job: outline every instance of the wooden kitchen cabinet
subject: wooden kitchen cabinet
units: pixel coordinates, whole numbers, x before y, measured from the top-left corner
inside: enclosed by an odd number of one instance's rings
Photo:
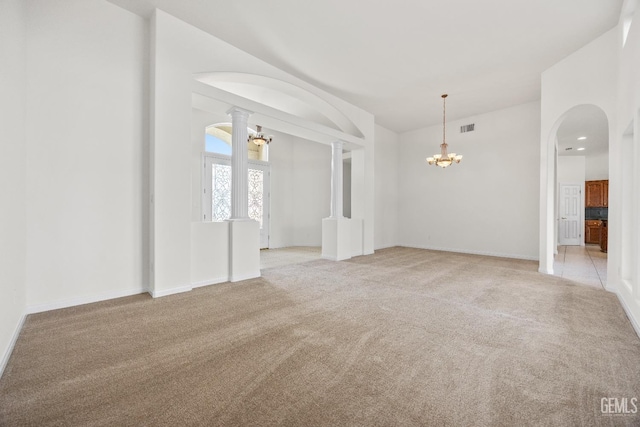
[[[600,235],[600,243],[601,251],[605,253],[609,252],[608,251],[608,221],[602,221],[602,225]]]
[[[597,181],[585,181],[585,207],[608,207],[608,180],[599,180]]]
[[[601,220],[585,220],[585,244],[600,244],[601,242],[600,238],[601,234],[601,230],[602,222]]]

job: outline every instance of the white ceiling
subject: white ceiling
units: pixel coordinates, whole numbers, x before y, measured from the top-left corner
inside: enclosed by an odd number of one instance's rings
[[[451,121],[539,99],[541,72],[617,25],[623,0],[373,0],[367,1],[345,0],[302,1],[297,0],[109,0],[113,3],[146,17],[155,8],[159,8],[267,62],[374,114],[378,124],[399,133],[439,123],[441,119],[441,93],[447,93],[447,116]]]
[[[588,156],[596,155],[608,152],[609,145],[608,128],[608,121],[604,112],[599,108],[592,105],[584,105],[576,107],[569,112],[557,131],[558,155],[563,156],[569,155]],[[585,150],[577,150],[582,147]],[[586,139],[577,140],[582,137]]]

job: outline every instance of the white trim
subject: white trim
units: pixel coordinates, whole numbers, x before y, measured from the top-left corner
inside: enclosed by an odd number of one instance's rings
[[[150,295],[154,298],[157,298],[171,295],[190,291],[192,290],[192,285],[184,285],[186,286],[182,286],[168,289],[159,291],[149,291]]]
[[[231,156],[218,153],[203,151],[202,155],[205,160],[208,158],[219,160],[223,164],[231,165]],[[263,168],[270,167],[270,162],[262,160],[254,159],[247,159],[248,164]]]
[[[220,277],[202,281],[194,282],[191,284],[192,288],[195,288],[224,283],[228,281],[228,277],[224,276],[225,277]]]
[[[27,316],[25,313],[21,317],[15,329],[11,339],[8,345],[0,363],[0,378],[1,378],[7,365],[13,351],[18,338],[23,327]]]
[[[505,258],[526,260],[535,261],[539,260],[537,257],[533,256],[500,253],[480,251],[473,251],[460,249],[433,247],[417,245],[412,245],[400,244],[397,246],[403,247],[429,250],[467,254],[487,256]]]
[[[31,314],[81,305],[103,301],[118,298],[136,295],[148,292],[148,288],[141,287],[123,291],[107,292],[89,296],[77,297],[46,303],[27,306],[26,311],[27,314]]]
[[[250,273],[238,276],[230,276],[229,278],[229,282],[237,282],[261,277],[261,274],[258,270],[258,273]]]
[[[605,283],[605,290],[612,293],[617,294],[618,294],[618,291],[616,287],[614,286],[612,286],[607,283],[606,285]]]
[[[389,244],[391,245],[382,246],[374,248],[374,251],[386,249],[397,247],[400,245],[393,244]]]
[[[638,337],[640,337],[640,324],[638,324],[637,319],[633,316],[632,312],[626,302],[624,298],[618,292],[614,292],[618,298],[625,313]]]

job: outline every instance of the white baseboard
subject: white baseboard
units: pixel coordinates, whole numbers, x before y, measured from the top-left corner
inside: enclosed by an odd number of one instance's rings
[[[191,285],[193,289],[194,288],[202,287],[216,284],[223,283],[228,281],[228,277],[226,275],[225,277],[221,277],[202,281],[192,283]]]
[[[153,298],[157,298],[171,295],[190,291],[192,290],[192,285],[184,285],[186,286],[182,286],[163,290],[158,291],[152,290],[148,291]]]
[[[614,292],[618,298],[633,328],[638,336],[639,338],[640,336],[640,325],[635,317],[632,312],[630,308],[627,304],[624,298],[622,298],[620,294],[618,292]]]
[[[229,277],[229,281],[231,282],[235,282],[252,279],[256,278],[261,277],[261,274],[259,270],[258,273],[251,273],[237,276],[233,276]]]
[[[27,316],[25,313],[21,317],[15,329],[11,339],[8,346],[5,351],[0,362],[0,376],[1,378],[7,365],[21,331]]]
[[[395,244],[391,244],[389,245],[385,245],[378,247],[374,247],[374,252],[378,250],[388,249],[391,248],[400,246]]]
[[[483,251],[475,251],[462,249],[437,247],[418,245],[402,244],[398,244],[398,246],[403,247],[447,252],[448,252],[477,255],[496,257],[504,258],[517,259],[527,260],[534,261],[539,261],[538,257],[518,254],[504,253],[493,252]]]
[[[31,314],[81,305],[103,301],[118,298],[136,295],[148,292],[146,288],[141,287],[128,290],[121,291],[107,292],[94,295],[91,295],[60,300],[52,302],[27,306],[26,311],[27,314]]]

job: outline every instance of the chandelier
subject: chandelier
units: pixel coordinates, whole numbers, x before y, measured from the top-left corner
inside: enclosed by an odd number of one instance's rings
[[[446,132],[446,100],[447,94],[443,94],[441,97],[443,98],[443,141],[441,145],[441,154],[436,154],[431,157],[427,157],[426,161],[427,161],[429,165],[434,165],[439,166],[443,168],[447,167],[453,163],[460,163],[463,156],[455,153],[447,153]]]
[[[261,146],[265,144],[269,144],[272,141],[273,137],[271,136],[265,137],[263,133],[262,132],[262,126],[258,125],[256,127],[256,134],[254,135],[250,135],[248,138],[248,142],[252,142],[258,146]]]

